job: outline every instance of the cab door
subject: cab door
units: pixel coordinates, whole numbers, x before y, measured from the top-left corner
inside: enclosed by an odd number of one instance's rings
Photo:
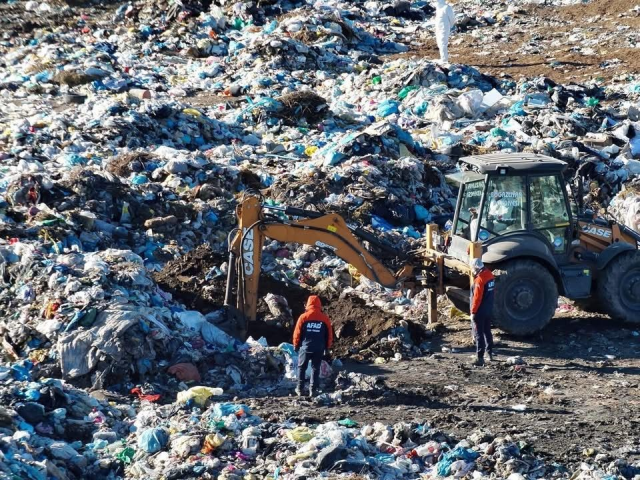
[[[570,204],[563,186],[564,184],[558,175],[531,175],[528,182],[529,192],[530,218],[530,228],[548,242],[555,256],[566,256],[572,239]]]

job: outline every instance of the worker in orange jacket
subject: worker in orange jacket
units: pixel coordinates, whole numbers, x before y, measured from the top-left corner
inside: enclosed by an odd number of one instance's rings
[[[470,312],[471,316],[472,331],[476,344],[477,359],[472,364],[478,366],[484,366],[484,354],[488,352],[489,360],[493,362],[493,339],[491,331],[491,320],[494,300],[495,278],[491,271],[484,266],[482,260],[478,259],[474,259],[471,265],[474,277]]]
[[[298,382],[296,390],[296,395],[301,396],[305,382],[306,370],[310,361],[312,368],[312,375],[310,383],[310,392],[313,397],[319,387],[319,378],[322,359],[327,356],[333,341],[333,329],[329,317],[323,313],[320,298],[314,294],[307,299],[306,310],[299,318],[296,325],[293,338],[293,343],[295,350],[298,354]]]

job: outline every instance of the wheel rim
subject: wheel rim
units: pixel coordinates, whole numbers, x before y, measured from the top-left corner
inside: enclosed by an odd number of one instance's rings
[[[640,311],[640,268],[635,268],[623,274],[620,284],[620,297],[621,301],[626,308],[633,311]]]
[[[541,287],[531,279],[522,278],[514,281],[506,287],[504,296],[506,305],[506,309],[510,317],[520,322],[527,322],[538,315],[542,311],[544,304],[544,293]]]

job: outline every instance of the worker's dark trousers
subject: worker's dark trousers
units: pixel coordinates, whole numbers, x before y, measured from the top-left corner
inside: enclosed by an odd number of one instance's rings
[[[478,355],[479,357],[485,354],[485,349],[490,355],[493,351],[493,339],[491,331],[491,317],[477,317],[477,315],[472,323],[472,329]]]
[[[309,352],[303,347],[299,350],[298,367],[298,385],[300,389],[304,388],[306,372],[309,362],[311,362],[312,370],[312,376],[310,384],[312,388],[319,388],[319,380],[321,364],[323,356],[323,352]]]

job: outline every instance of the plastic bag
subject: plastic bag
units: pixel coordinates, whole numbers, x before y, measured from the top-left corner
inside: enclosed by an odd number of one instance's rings
[[[339,421],[338,422],[339,425],[344,426],[350,428],[357,427],[358,423],[348,418],[346,418]]]
[[[186,311],[175,313],[175,315],[185,327],[199,332],[201,330],[203,323],[207,322],[204,316],[200,312],[194,311]]]
[[[219,433],[210,434],[205,437],[204,443],[202,448],[201,453],[208,454],[212,452],[223,444],[226,440],[226,436]]]
[[[287,432],[287,437],[291,440],[299,443],[303,443],[307,442],[315,437],[313,433],[308,427],[300,426]]]
[[[200,374],[196,366],[190,363],[179,363],[172,366],[168,368],[168,373],[176,376],[177,379],[181,381],[194,381],[199,382],[201,378]]]
[[[169,440],[169,433],[165,430],[161,428],[153,428],[143,431],[138,440],[138,444],[139,448],[148,453],[155,453],[163,449],[167,444]]]
[[[238,342],[238,341],[219,328],[205,320],[201,327],[200,331],[203,338],[207,343],[213,344],[221,348],[233,350]]]
[[[473,461],[481,455],[473,450],[461,447],[458,447],[446,453],[445,453],[436,465],[436,469],[439,476],[446,477],[451,473],[451,468],[456,460],[463,460],[468,463]]]
[[[180,403],[186,403],[191,400],[200,406],[204,406],[207,400],[212,396],[218,396],[223,394],[223,390],[220,388],[214,388],[203,386],[197,386],[191,388],[188,390],[177,393],[177,401]]]
[[[218,403],[214,405],[212,412],[214,418],[221,418],[226,417],[230,415],[241,416],[247,416],[251,414],[249,406],[242,404]]]
[[[392,100],[386,100],[379,104],[377,111],[377,115],[384,118],[390,115],[399,113],[399,102]]]
[[[115,455],[117,459],[118,459],[127,465],[132,463],[133,457],[136,451],[132,448],[128,447],[122,450]]]

